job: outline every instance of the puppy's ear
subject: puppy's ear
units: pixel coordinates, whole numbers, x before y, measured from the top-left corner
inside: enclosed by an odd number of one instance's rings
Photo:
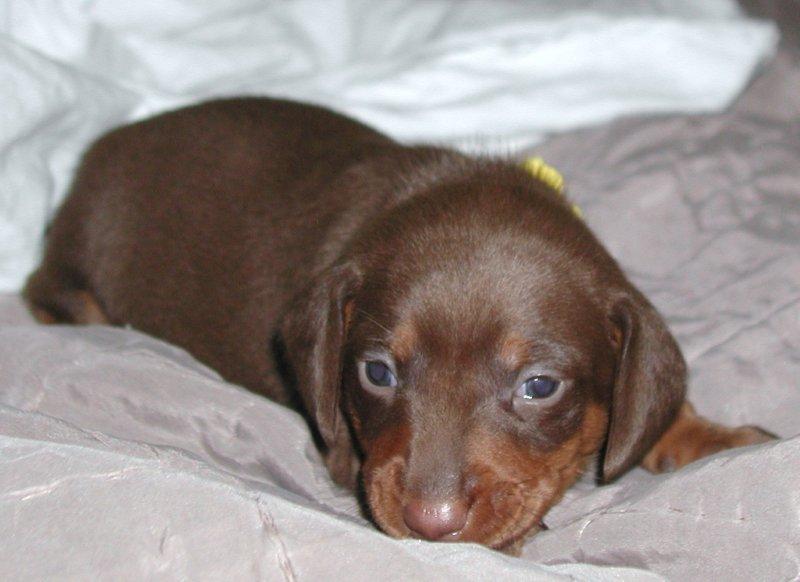
[[[352,298],[360,282],[360,274],[354,266],[345,264],[334,267],[313,282],[292,304],[281,325],[280,332],[284,351],[284,358],[291,368],[298,392],[326,447],[325,460],[332,477],[340,485],[354,487],[358,463],[349,430],[339,405],[342,375],[342,356]]]
[[[673,421],[684,398],[686,389],[686,365],[676,342],[657,311],[638,291],[632,289],[622,298],[617,300],[612,309],[612,320],[621,333],[620,353],[612,396],[609,432],[603,464],[603,481],[611,481],[640,461]]]

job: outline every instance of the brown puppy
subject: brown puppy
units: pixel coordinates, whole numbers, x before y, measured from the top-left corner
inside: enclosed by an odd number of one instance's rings
[[[652,471],[674,468],[720,449],[764,441],[769,435],[755,428],[724,429],[697,417],[684,401],[686,370],[679,349],[657,312],[629,281],[562,197],[512,164],[426,147],[405,147],[356,122],[320,108],[267,99],[212,101],[112,131],[87,152],[70,195],[51,226],[44,260],[24,292],[41,322],[129,324],[182,346],[229,378],[282,403],[291,403],[294,389],[323,441],[327,464],[336,481],[352,486],[360,468],[369,511],[378,525],[391,535],[469,541],[512,551],[602,450],[602,479],[611,480],[639,462]]]

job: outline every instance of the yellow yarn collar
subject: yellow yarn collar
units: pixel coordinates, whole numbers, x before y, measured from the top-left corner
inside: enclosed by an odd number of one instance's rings
[[[549,165],[540,157],[531,157],[523,162],[522,167],[535,178],[549,186],[559,194],[564,195],[564,179],[560,172],[553,167]],[[583,214],[579,206],[573,203],[571,207],[574,215],[579,218],[583,219]]]

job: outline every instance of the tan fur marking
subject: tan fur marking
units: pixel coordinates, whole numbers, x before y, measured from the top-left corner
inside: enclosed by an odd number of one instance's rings
[[[76,300],[82,303],[82,323],[90,325],[102,325],[109,324],[109,320],[97,302],[91,294],[87,292],[80,291],[76,293]]]
[[[473,483],[466,491],[472,504],[468,524],[457,537],[458,541],[474,541],[511,553],[518,551],[524,538],[537,532],[537,525],[550,508],[575,481],[586,467],[588,461],[600,446],[607,430],[608,415],[602,406],[593,403],[586,410],[580,429],[552,453],[539,454],[510,435],[499,436],[482,431],[468,438],[471,459],[464,478]],[[409,427],[400,424],[381,434],[367,452],[363,473],[374,520],[389,534],[402,537],[412,535],[403,520],[403,506],[407,493],[404,488],[405,453],[410,438]]]
[[[402,322],[396,329],[392,336],[390,348],[397,361],[407,361],[412,358],[417,346],[417,334],[415,329],[410,322]]]
[[[621,349],[624,339],[624,334],[622,330],[618,327],[614,326],[611,331],[610,338],[613,346],[616,351],[618,351]]]
[[[355,309],[354,300],[350,299],[344,304],[343,311],[343,327],[346,334],[352,322]]]
[[[411,534],[402,517],[404,488],[403,479],[405,464],[405,456],[410,440],[410,432],[407,425],[402,424],[382,432],[366,452],[366,457],[362,470],[365,491],[374,520],[384,531],[396,537],[407,537]]]
[[[504,365],[509,369],[516,369],[523,365],[528,357],[530,346],[529,342],[524,338],[515,334],[510,334],[503,342],[500,349],[500,358]]]
[[[678,469],[696,460],[726,449],[767,442],[775,437],[759,428],[751,426],[744,426],[736,428],[729,428],[712,422],[698,415],[690,403],[686,402],[682,406],[675,421],[651,450],[647,454],[642,462],[644,468],[654,473],[659,473]]]
[[[473,471],[478,480],[470,528],[459,538],[465,541],[476,541],[512,554],[521,547],[521,541],[538,531],[537,525],[545,514],[563,495],[585,469],[588,461],[599,448],[606,434],[608,415],[601,405],[592,404],[587,409],[580,429],[552,453],[538,455],[509,435],[498,437],[485,434],[478,436],[473,442]]]

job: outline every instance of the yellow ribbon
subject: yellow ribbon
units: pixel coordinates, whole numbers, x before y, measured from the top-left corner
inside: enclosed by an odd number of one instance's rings
[[[560,172],[553,167],[549,165],[540,157],[533,157],[524,161],[522,166],[528,172],[537,179],[550,187],[560,194],[564,196],[564,179]],[[574,215],[582,219],[583,214],[579,206],[573,203],[571,206]]]

